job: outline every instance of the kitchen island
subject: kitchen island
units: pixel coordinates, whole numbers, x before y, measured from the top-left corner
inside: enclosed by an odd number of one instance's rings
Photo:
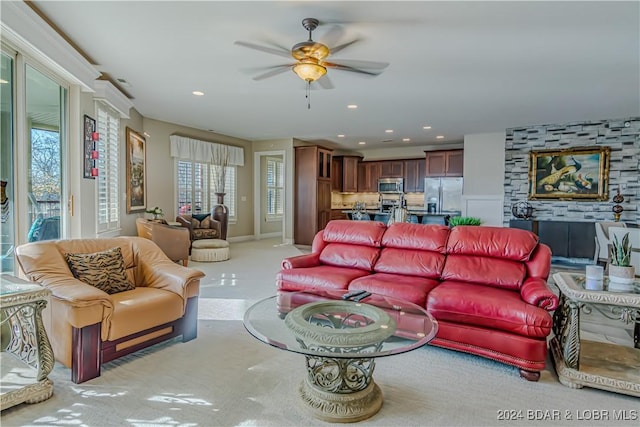
[[[449,214],[439,214],[429,213],[423,209],[416,209],[408,208],[409,218],[409,222],[428,224],[442,224],[446,225],[448,223],[448,219],[453,215]],[[358,212],[368,213],[372,221],[380,221],[386,223],[389,219],[390,212],[384,212],[379,209],[365,209]],[[352,210],[342,210],[342,213],[347,215],[348,219],[352,219],[352,214],[359,211],[351,209]]]

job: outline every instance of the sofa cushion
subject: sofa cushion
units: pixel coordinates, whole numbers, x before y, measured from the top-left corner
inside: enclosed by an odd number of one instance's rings
[[[428,293],[426,308],[438,321],[472,325],[489,329],[496,329],[528,337],[543,338],[549,335],[551,331],[552,321],[551,315],[544,309],[531,305],[523,301],[518,292],[509,290],[467,283],[452,281],[444,281]]]
[[[505,289],[518,290],[522,284],[526,274],[526,269],[525,264],[505,259],[501,259],[478,256],[454,255],[448,255],[441,276],[441,280],[452,280],[482,284]]]
[[[516,261],[527,261],[538,244],[538,238],[535,234],[528,231],[512,228],[481,226],[456,226],[451,230],[447,244],[447,253],[451,254],[485,256],[504,259],[508,259]]]
[[[440,283],[436,280],[411,276],[407,276],[395,274],[378,273],[365,276],[353,280],[349,286],[349,290],[365,290],[373,293],[390,296],[410,302],[425,308],[426,297],[428,293]]]
[[[141,287],[128,292],[119,293],[112,297],[113,312],[109,320],[109,331],[106,339],[112,341],[125,336],[179,319],[184,313],[184,302],[180,295],[167,290],[147,287]]]
[[[109,294],[113,294],[129,290],[136,289],[127,279],[124,261],[120,247],[116,247],[105,251],[93,253],[66,253],[65,258],[74,277],[83,282],[93,286]]]
[[[449,227],[442,225],[426,225],[400,222],[396,222],[389,226],[382,239],[382,246],[387,248],[412,249],[438,252],[444,254],[450,230]]]
[[[383,248],[377,261],[374,266],[374,271],[380,273],[385,273],[415,276],[419,276],[427,278],[438,279],[445,264],[445,256],[437,252],[418,250],[387,248]]]
[[[276,276],[277,290],[296,291],[312,289],[347,289],[350,282],[355,279],[362,276],[369,275],[367,271],[346,267],[340,267],[325,265],[313,267],[286,269],[280,271]]]
[[[355,245],[368,246],[379,248],[381,245],[382,237],[387,227],[382,223],[374,221],[361,221],[339,220],[334,220],[329,222],[323,231],[323,240],[328,243],[342,243]]]
[[[203,214],[193,214],[192,217],[198,221],[202,222],[202,221],[210,215],[210,213],[207,213]]]
[[[335,243],[329,243],[322,251],[319,257],[320,263],[333,266],[353,268],[369,272],[373,271],[374,265],[380,253],[380,249],[369,246],[362,246],[353,244]]]

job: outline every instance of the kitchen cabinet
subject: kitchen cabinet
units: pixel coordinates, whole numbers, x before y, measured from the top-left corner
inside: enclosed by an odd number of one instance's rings
[[[344,192],[347,193],[349,192],[354,193],[358,191],[358,165],[361,159],[359,156],[334,156],[332,161],[333,165],[332,176],[332,191]]]
[[[331,195],[332,151],[318,146],[295,147],[295,161],[294,214],[294,244],[311,245],[315,234],[326,226],[331,216]]]
[[[406,161],[405,159],[403,167],[404,172],[403,176],[404,180],[404,191],[407,193],[420,193],[424,192],[424,179],[426,175],[426,163],[425,159],[411,159]]]
[[[448,176],[463,177],[463,150],[440,150],[436,151],[426,151],[426,176],[433,177],[441,177]]]
[[[377,186],[378,180],[381,175],[381,162],[361,162],[358,166],[358,175],[357,179],[358,185],[358,192],[377,192]]]
[[[343,209],[332,209],[330,218],[331,220],[348,219],[347,214],[343,213]]]
[[[404,162],[401,160],[391,160],[389,161],[384,161],[380,162],[381,168],[381,172],[380,177],[387,178],[387,177],[398,178],[402,178],[403,176]]]

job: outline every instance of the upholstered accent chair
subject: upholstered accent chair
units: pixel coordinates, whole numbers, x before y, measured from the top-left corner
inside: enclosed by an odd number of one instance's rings
[[[222,239],[221,234],[221,223],[210,215],[212,214],[204,214],[200,215],[196,214],[192,215],[186,214],[176,216],[176,222],[180,223],[182,227],[185,227],[190,230],[191,242],[202,239]]]
[[[72,381],[79,384],[99,376],[102,364],[149,346],[180,335],[184,343],[197,337],[197,311],[200,280],[205,273],[176,264],[152,241],[144,238],[127,236],[107,239],[88,239],[54,240],[22,244],[15,249],[19,276],[38,283],[52,291],[51,302],[43,312],[43,320],[57,361],[70,368]],[[115,272],[120,286],[98,288],[98,283],[104,284],[106,276]],[[115,254],[119,262],[109,262],[106,258]],[[89,268],[88,264],[96,266],[101,262],[103,266]]]
[[[156,243],[165,254],[174,262],[181,261],[185,268],[188,263],[189,253],[191,242],[189,230],[183,227],[173,226],[167,225],[142,218],[137,218],[136,223],[138,236],[148,239]]]

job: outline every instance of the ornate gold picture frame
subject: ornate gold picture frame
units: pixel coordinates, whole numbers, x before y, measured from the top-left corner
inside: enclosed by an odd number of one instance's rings
[[[127,213],[146,210],[146,140],[142,135],[127,127],[126,130],[126,186],[127,208]]]
[[[576,200],[608,200],[608,186],[610,151],[610,147],[580,147],[558,150],[549,150],[531,151],[529,158],[529,191],[528,196],[529,200],[546,199]]]

